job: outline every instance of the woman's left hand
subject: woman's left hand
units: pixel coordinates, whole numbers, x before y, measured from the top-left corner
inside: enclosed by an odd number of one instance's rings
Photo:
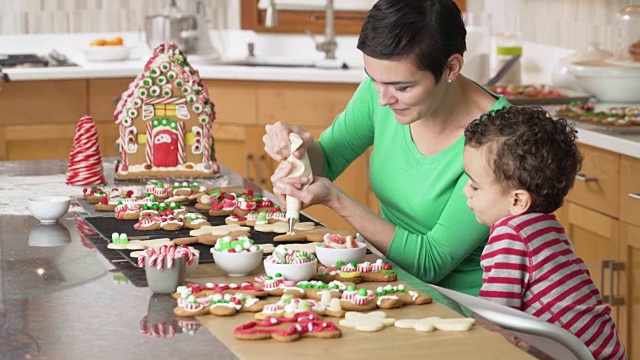
[[[320,204],[330,206],[336,195],[337,189],[333,183],[326,178],[316,176],[310,185],[303,189],[304,185],[308,184],[308,179],[303,177],[288,177],[282,178],[274,182],[274,192],[278,197],[278,199],[283,199],[285,195],[295,197],[303,203],[303,208],[313,205]]]

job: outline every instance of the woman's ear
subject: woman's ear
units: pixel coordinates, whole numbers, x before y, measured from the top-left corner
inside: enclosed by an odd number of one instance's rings
[[[450,83],[456,80],[460,73],[464,64],[464,59],[462,55],[458,54],[454,54],[449,57],[446,65],[448,72],[445,74],[446,78],[446,82]]]
[[[531,194],[528,191],[519,189],[521,190],[516,190],[511,193],[512,199],[511,198],[510,213],[513,215],[518,215],[526,213],[532,206],[533,198]]]

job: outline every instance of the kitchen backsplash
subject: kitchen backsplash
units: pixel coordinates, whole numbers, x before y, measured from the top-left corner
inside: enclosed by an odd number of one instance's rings
[[[604,49],[614,50],[615,42],[615,14],[626,5],[640,5],[640,0],[467,0],[467,7],[470,12],[490,14],[492,31],[511,30],[516,27],[521,30],[525,41],[572,49],[583,49],[590,41],[598,41]],[[138,31],[143,30],[144,16],[161,13],[170,1],[147,0],[0,0],[0,35],[42,33]],[[206,17],[210,22],[212,28],[238,29],[240,15],[239,0],[203,0],[206,5]],[[195,0],[178,0],[178,6],[186,10]]]

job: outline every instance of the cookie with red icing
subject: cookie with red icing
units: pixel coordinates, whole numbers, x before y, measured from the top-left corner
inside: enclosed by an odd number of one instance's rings
[[[180,297],[177,300],[178,305],[173,311],[176,316],[183,317],[190,317],[210,314],[218,316],[232,316],[240,312],[260,312],[264,307],[266,302],[255,297],[241,293],[232,294],[221,294],[219,293],[197,298],[189,293],[190,289],[182,286],[179,290],[183,290]]]
[[[318,315],[313,312],[300,312],[289,318],[266,317],[263,321],[254,321],[241,325],[234,329],[233,333],[235,338],[241,340],[260,340],[273,339],[280,342],[289,342],[298,340],[303,337],[311,337],[327,339],[341,337],[341,330],[334,323],[321,319]]]

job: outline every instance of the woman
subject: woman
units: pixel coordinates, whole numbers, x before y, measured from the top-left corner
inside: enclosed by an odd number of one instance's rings
[[[464,130],[469,123],[488,111],[509,105],[503,98],[497,98],[461,74],[466,33],[459,8],[453,1],[435,0],[414,1],[398,0],[379,0],[371,9],[364,23],[357,45],[364,55],[364,63],[368,78],[363,81],[345,109],[323,133],[317,143],[304,129],[281,123],[266,126],[265,151],[279,162],[290,156],[288,133],[299,133],[305,143],[293,156],[300,157],[307,149],[315,177],[307,188],[308,179],[287,176],[291,168],[289,162],[283,162],[272,177],[275,193],[283,200],[285,195],[296,197],[306,205],[322,204],[331,208],[343,217],[373,246],[402,268],[424,281],[477,296],[482,280],[480,256],[488,236],[488,228],[479,224],[466,204],[462,190],[467,181],[462,162]],[[370,164],[370,184],[380,202],[381,218],[347,196],[331,182],[372,145]]]

